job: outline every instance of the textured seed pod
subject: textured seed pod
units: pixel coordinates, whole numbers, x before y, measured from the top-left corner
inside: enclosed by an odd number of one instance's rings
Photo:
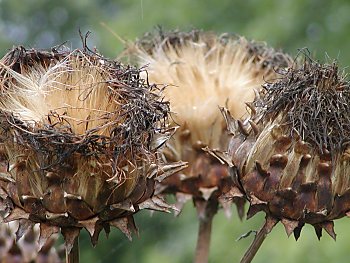
[[[164,94],[165,98],[170,101],[173,123],[180,126],[176,131],[172,139],[168,141],[167,146],[162,152],[166,161],[174,161],[183,160],[189,163],[188,168],[168,178],[160,184],[159,192],[176,194],[177,200],[177,207],[181,209],[185,201],[193,199],[200,215],[208,205],[213,206],[216,211],[219,201],[225,209],[227,215],[230,214],[232,201],[237,203],[239,212],[242,216],[244,202],[241,192],[235,188],[225,165],[216,158],[224,158],[216,150],[225,148],[228,142],[228,135],[225,129],[225,122],[220,113],[219,106],[226,105],[236,118],[242,117],[247,111],[245,102],[254,100],[254,89],[259,90],[265,79],[275,78],[275,69],[288,66],[291,62],[289,57],[262,44],[248,41],[241,37],[224,34],[220,36],[213,33],[193,30],[187,33],[175,31],[169,32],[160,31],[155,34],[147,34],[130,50],[137,57],[139,65],[148,65],[148,76],[151,82],[167,85]]]
[[[0,176],[0,204],[4,212],[3,221],[8,222],[19,219],[20,229],[40,222],[40,248],[45,244],[45,240],[60,230],[64,236],[68,252],[72,247],[73,243],[81,228],[85,228],[90,234],[92,243],[96,244],[100,232],[103,228],[108,235],[111,226],[116,226],[131,239],[131,232],[136,230],[132,215],[139,210],[145,208],[166,211],[170,208],[162,199],[154,195],[155,180],[159,180],[182,168],[185,163],[168,164],[164,167],[158,160],[156,150],[168,137],[165,125],[165,121],[168,115],[168,103],[163,101],[153,91],[157,86],[150,86],[147,81],[141,78],[139,69],[108,60],[86,48],[72,51],[62,49],[49,52],[25,49],[21,47],[12,49],[1,61],[0,68],[1,91],[0,98],[0,136],[4,146],[3,153],[7,168]]]
[[[305,223],[312,224],[319,239],[323,228],[334,240],[336,236],[333,229],[333,220],[348,215],[350,208],[349,153],[348,140],[350,133],[350,88],[349,83],[345,81],[336,64],[320,64],[309,59],[302,65],[291,67],[280,76],[275,82],[266,83],[264,91],[254,101],[255,112],[243,124],[244,133],[238,128],[241,124],[227,116],[229,128],[234,135],[230,142],[229,151],[235,166],[236,177],[250,201],[249,218],[259,211],[266,211],[268,218],[283,222],[288,236],[294,232],[296,239],[300,236],[300,232]]]

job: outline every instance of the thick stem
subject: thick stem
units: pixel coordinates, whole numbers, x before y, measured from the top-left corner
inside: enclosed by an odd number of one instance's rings
[[[272,229],[276,224],[278,220],[268,217],[267,217],[264,225],[263,226],[256,235],[253,241],[244,255],[240,262],[241,263],[250,263],[253,259],[259,249],[264,241],[267,235]]]
[[[79,236],[77,236],[74,241],[73,246],[70,252],[68,253],[67,249],[66,251],[66,263],[79,263]]]
[[[213,217],[209,218],[205,219],[207,220],[200,219],[199,222],[199,229],[197,242],[195,258],[194,262],[197,263],[207,263],[208,261],[210,243],[212,222]]]
[[[199,228],[195,256],[194,263],[207,263],[208,261],[210,244],[212,224],[213,218],[217,211],[217,206],[218,206],[216,202],[214,203],[207,201],[200,200],[196,200],[195,203],[197,209],[199,221]]]

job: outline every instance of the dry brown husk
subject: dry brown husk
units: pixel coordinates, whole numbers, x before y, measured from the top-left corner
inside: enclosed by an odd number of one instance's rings
[[[154,183],[186,166],[183,162],[162,165],[155,151],[169,138],[170,131],[165,127],[169,109],[168,102],[164,101],[156,90],[158,86],[149,84],[147,80],[140,77],[140,69],[109,60],[84,46],[82,50],[53,49],[49,52],[17,47],[10,51],[0,62],[0,115],[2,150],[7,169],[0,175],[0,189],[1,205],[4,211],[3,222],[19,220],[19,224],[40,223],[40,241],[41,247],[49,237],[60,230],[64,235],[68,251],[72,248],[73,242],[81,228],[87,228],[94,245],[102,228],[108,234],[111,226],[116,226],[130,238],[132,232],[137,232],[132,215],[143,208],[166,211],[172,208],[154,193]]]
[[[333,227],[333,220],[349,215],[350,205],[349,149],[348,144],[350,119],[349,115],[350,85],[346,80],[343,73],[339,72],[337,64],[321,64],[308,58],[300,65],[296,64],[281,74],[277,81],[266,83],[265,88],[254,101],[254,112],[243,122],[238,122],[225,111],[229,129],[233,137],[230,142],[229,151],[233,164],[232,172],[250,201],[248,218],[260,211],[264,211],[268,217],[282,222],[288,235],[294,233],[295,239],[299,238],[302,227],[307,223],[314,226],[317,236],[321,237],[323,228],[332,238],[336,237]]]
[[[231,202],[237,203],[239,215],[243,217],[244,201],[242,193],[234,184],[225,165],[217,159],[218,149],[224,149],[228,142],[228,135],[225,129],[225,122],[220,113],[219,106],[226,106],[236,118],[242,118],[247,112],[247,107],[245,103],[253,100],[255,90],[259,90],[265,79],[273,79],[276,75],[275,70],[289,66],[293,61],[286,55],[268,47],[264,44],[246,40],[242,37],[227,34],[219,35],[212,32],[206,32],[195,30],[188,32],[173,31],[165,32],[161,30],[154,33],[148,33],[135,44],[129,47],[128,51],[132,58],[140,65],[148,65],[148,76],[151,82],[165,85],[164,96],[170,103],[173,125],[180,125],[173,137],[162,151],[165,162],[183,160],[189,163],[188,168],[164,180],[159,186],[159,192],[176,194],[177,200],[177,206],[180,210],[186,201],[193,199],[200,217],[205,217],[206,209],[216,212],[220,203],[225,210],[227,216],[231,215]]]

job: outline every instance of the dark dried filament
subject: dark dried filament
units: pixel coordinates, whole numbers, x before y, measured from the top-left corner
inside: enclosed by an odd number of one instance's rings
[[[299,69],[291,68],[282,74],[280,80],[274,83],[269,83],[265,85],[266,93],[263,99],[263,106],[266,110],[263,119],[275,119],[281,112],[285,112],[280,124],[285,124],[297,131],[305,141],[312,143],[317,145],[318,149],[322,152],[324,148],[331,150],[342,150],[348,143],[350,135],[350,103],[350,90],[349,83],[345,81],[343,76],[338,73],[338,67],[336,63],[329,65],[322,65],[316,62],[308,61]],[[256,106],[261,106],[261,100]]]

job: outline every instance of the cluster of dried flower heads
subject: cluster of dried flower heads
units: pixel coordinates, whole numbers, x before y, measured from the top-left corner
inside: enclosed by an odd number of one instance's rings
[[[350,86],[335,64],[321,64],[306,57],[302,63],[261,43],[250,41],[238,36],[194,30],[186,33],[177,31],[149,33],[127,48],[126,54],[137,66],[127,66],[114,60],[109,60],[88,48],[85,43],[83,49],[70,51],[64,48],[53,48],[50,52],[18,47],[7,53],[0,61],[0,215],[3,223],[17,222],[16,238],[37,236],[39,250],[48,257],[54,235],[60,231],[64,235],[68,262],[76,262],[69,255],[75,247],[80,230],[84,227],[90,234],[92,243],[96,244],[102,229],[108,234],[111,226],[117,227],[130,238],[132,233],[137,231],[132,215],[142,209],[165,211],[172,209],[178,214],[186,201],[193,200],[200,223],[195,262],[207,263],[212,219],[220,207],[230,216],[232,202],[237,205],[239,217],[243,217],[245,200],[249,202],[248,218],[260,211],[266,212],[266,222],[241,261],[250,262],[268,233],[278,221],[282,222],[289,236],[293,232],[297,240],[305,223],[312,224],[319,239],[323,229],[334,238],[333,220],[350,214],[350,195],[349,148],[350,122],[349,112]],[[5,250],[29,258],[12,239]],[[176,206],[168,205],[163,199],[166,194],[176,195]]]
[[[211,226],[211,222],[218,209],[222,206],[227,216],[230,216],[232,202],[236,203],[239,216],[243,218],[245,198],[239,187],[230,176],[228,166],[218,157],[220,150],[226,149],[230,138],[226,128],[225,120],[222,116],[219,108],[224,106],[238,119],[243,118],[247,113],[246,107],[251,108],[255,106],[249,103],[254,99],[254,94],[260,90],[266,79],[275,79],[277,75],[276,71],[286,68],[292,64],[293,60],[287,55],[268,47],[264,44],[251,41],[239,36],[224,34],[220,36],[212,32],[206,32],[195,30],[187,33],[176,31],[166,32],[160,31],[154,34],[148,33],[129,49],[133,60],[137,61],[139,65],[148,65],[147,76],[151,82],[166,86],[163,93],[166,99],[170,101],[170,109],[173,113],[170,125],[176,125],[180,126],[164,148],[160,150],[165,162],[182,160],[188,162],[188,167],[169,177],[158,185],[158,193],[175,194],[177,201],[176,207],[181,209],[185,202],[192,199],[197,210],[200,223],[195,262],[207,262],[208,256]]]

